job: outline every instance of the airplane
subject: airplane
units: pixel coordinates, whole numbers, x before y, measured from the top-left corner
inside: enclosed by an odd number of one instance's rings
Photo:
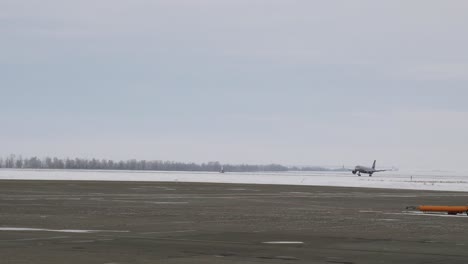
[[[385,171],[387,170],[376,170],[375,167],[376,161],[375,159],[371,168],[359,165],[355,167],[352,171],[353,174],[358,174],[358,176],[361,176],[361,173],[368,174],[369,174],[369,177],[372,177],[372,174],[376,172],[380,172]]]

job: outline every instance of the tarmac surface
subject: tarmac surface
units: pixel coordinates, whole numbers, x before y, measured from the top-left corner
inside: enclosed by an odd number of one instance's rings
[[[423,204],[468,205],[468,193],[304,186],[188,183],[51,181],[6,181],[0,181],[0,263],[81,263],[119,264],[124,263],[295,263],[413,263],[468,263],[468,215],[423,214],[406,211],[405,206]]]

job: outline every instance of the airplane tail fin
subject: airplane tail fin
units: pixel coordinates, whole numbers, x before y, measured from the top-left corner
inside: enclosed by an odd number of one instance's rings
[[[372,169],[375,169],[376,161],[375,159],[372,166]]]

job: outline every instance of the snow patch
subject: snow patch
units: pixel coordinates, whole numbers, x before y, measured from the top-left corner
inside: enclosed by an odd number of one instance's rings
[[[0,231],[34,231],[53,232],[73,233],[89,233],[108,232],[130,232],[128,231],[106,230],[86,230],[66,229],[49,229],[33,228],[13,227],[0,227]]]
[[[0,169],[0,180],[76,180],[91,181],[130,181],[161,182],[189,182],[212,183],[257,184],[297,185],[320,186],[356,187],[425,190],[452,191],[468,191],[468,173],[442,172],[387,172],[377,173],[370,177],[360,177],[344,172],[310,172],[246,173],[233,173],[227,172],[223,174],[212,172],[188,172],[134,171],[102,171],[80,170],[56,170]]]
[[[298,241],[269,241],[265,242],[262,243],[266,244],[304,244],[304,242]]]

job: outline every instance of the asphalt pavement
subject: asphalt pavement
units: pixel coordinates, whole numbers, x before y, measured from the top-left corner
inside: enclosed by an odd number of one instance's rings
[[[341,263],[468,263],[468,215],[449,216],[442,214],[423,214],[406,211],[405,206],[426,204],[437,205],[468,205],[468,193],[328,187],[267,185],[145,182],[49,181],[5,181],[0,181],[0,263],[36,263],[40,264],[77,263],[169,263]]]

